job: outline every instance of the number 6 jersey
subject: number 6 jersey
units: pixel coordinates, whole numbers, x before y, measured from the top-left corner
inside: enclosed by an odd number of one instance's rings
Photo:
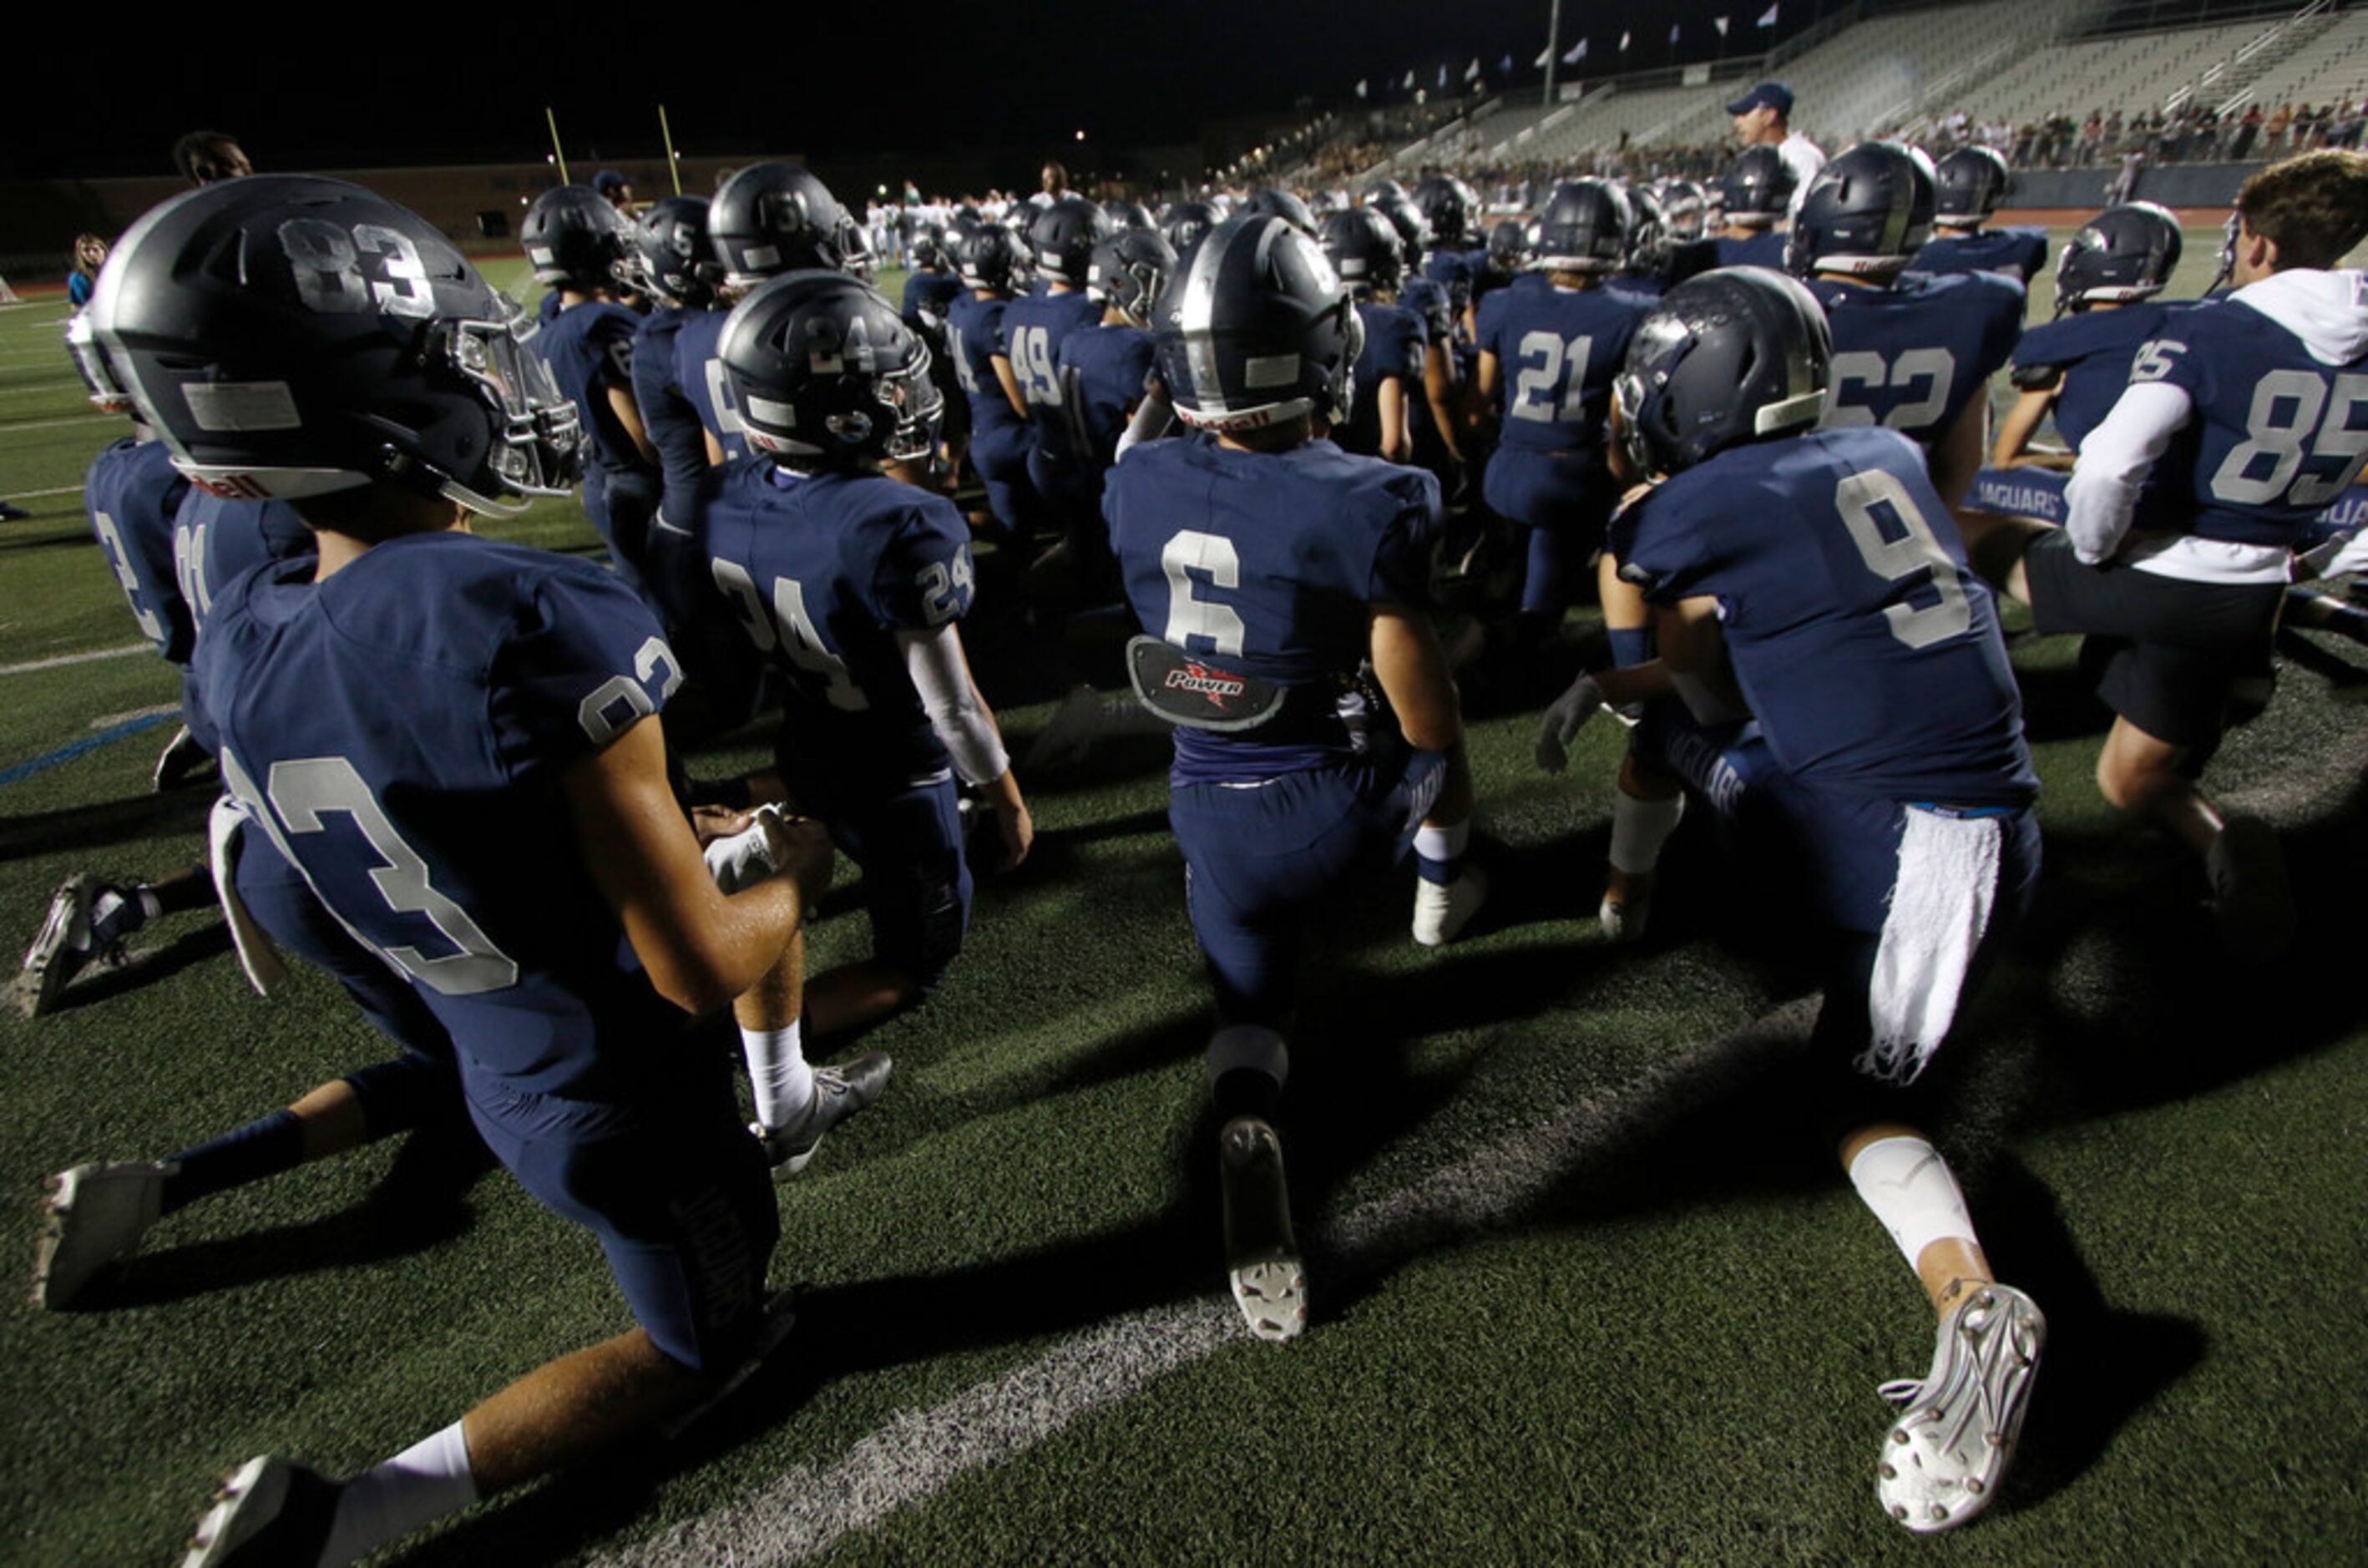
[[[2035,799],[2037,785],[2023,738],[2020,699],[1987,586],[1969,571],[1955,525],[1927,478],[1921,451],[1896,431],[1838,429],[1733,448],[1668,480],[1612,523],[1611,540],[1623,574],[1661,605],[1697,596],[1715,597],[1733,671],[1775,759],[1793,777],[1808,784],[1896,801],[2016,807]]]
[[[451,531],[395,537],[315,585],[312,558],[269,562],[234,577],[216,596],[194,664],[193,730],[219,754],[225,784],[341,923],[412,982],[453,1038],[473,1096],[484,1104],[487,1075],[518,1090],[594,1099],[631,1093],[680,1072],[679,1041],[691,1021],[655,993],[586,869],[558,784],[560,774],[663,705],[680,676],[645,608],[612,576],[587,563]]]

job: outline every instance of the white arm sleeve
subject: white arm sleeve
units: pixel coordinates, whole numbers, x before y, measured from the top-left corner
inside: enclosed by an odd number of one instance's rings
[[[1173,420],[1172,409],[1166,394],[1162,392],[1146,394],[1137,407],[1127,429],[1122,433],[1115,450],[1116,458],[1123,458],[1127,451],[1143,441],[1162,436]]]
[[[2066,488],[2066,525],[2078,560],[2094,566],[2116,553],[2129,529],[2140,487],[2176,434],[2192,417],[2192,403],[2185,390],[2161,381],[2129,385],[2109,414],[2084,441]]]
[[[980,784],[997,778],[1009,768],[1008,759],[994,721],[980,701],[963,657],[957,628],[951,622],[929,631],[903,631],[898,634],[909,675],[934,729],[952,758],[954,768],[964,783]]]

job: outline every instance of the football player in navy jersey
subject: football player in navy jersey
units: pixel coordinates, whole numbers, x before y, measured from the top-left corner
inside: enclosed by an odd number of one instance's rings
[[[1529,530],[1528,562],[1520,606],[1529,642],[1551,634],[1572,602],[1592,552],[1599,547],[1618,491],[1607,466],[1605,426],[1611,385],[1635,324],[1651,307],[1635,296],[1604,286],[1625,263],[1630,251],[1629,207],[1621,191],[1601,180],[1583,179],[1558,186],[1530,232],[1531,267],[1546,287],[1504,290],[1486,298],[1480,312],[1478,399],[1494,415],[1496,444],[1484,473],[1483,494],[1491,511]]]
[[[2011,189],[2011,179],[2003,156],[1987,146],[1969,145],[1947,153],[1936,166],[1935,236],[1918,251],[1910,265],[1911,271],[1939,275],[1980,271],[2011,278],[2028,288],[2046,261],[2046,231],[2035,226],[2017,226],[1985,232],[1984,226]]]
[[[2174,306],[2157,299],[2179,263],[2184,241],[2176,216],[2154,203],[2139,202],[2109,208],[2075,233],[2059,257],[2055,284],[2055,320],[2022,333],[2012,358],[2012,381],[2020,397],[1999,424],[1989,460],[1994,468],[2029,466],[2068,472],[2084,438],[2104,417],[2128,384],[2130,363],[2141,345],[2155,336]],[[2051,414],[2066,449],[2035,449],[2032,440]]]
[[[631,381],[632,349],[640,316],[615,300],[631,244],[631,225],[607,199],[587,187],[562,186],[541,195],[529,211],[522,236],[536,279],[558,294],[561,309],[537,335],[535,347],[563,390],[575,402],[588,440],[581,504],[621,577],[639,593],[643,591],[647,532],[660,499],[660,476],[655,464],[643,454],[648,441]]]
[[[1486,239],[1474,229],[1481,215],[1480,199],[1470,185],[1452,174],[1438,174],[1419,182],[1409,199],[1423,218],[1429,233],[1428,253],[1421,263],[1423,276],[1447,289],[1457,324],[1468,342],[1472,324],[1470,314],[1475,296],[1474,273],[1486,265]]]
[[[1366,203],[1387,218],[1399,233],[1406,279],[1396,302],[1414,312],[1424,324],[1426,337],[1421,395],[1410,414],[1414,461],[1438,476],[1452,496],[1460,493],[1466,480],[1463,444],[1462,404],[1464,381],[1455,350],[1458,325],[1457,308],[1447,286],[1427,273],[1427,258],[1433,240],[1426,219],[1406,197],[1383,193]]]
[[[971,678],[956,623],[972,606],[973,573],[966,524],[947,498],[884,476],[878,468],[932,450],[941,403],[928,375],[927,349],[876,290],[835,273],[803,270],[771,281],[735,306],[720,346],[757,455],[712,472],[698,499],[713,584],[750,641],[785,676],[786,701],[776,767],[797,810],[826,824],[835,841],[861,866],[873,935],[872,959],[814,978],[805,988],[805,1015],[816,1035],[846,1032],[916,1001],[938,983],[961,947],[973,899],[955,780],[980,790],[996,820],[1007,869],[1025,858],[1034,831],[992,716]]]
[[[726,1065],[724,1005],[790,975],[802,891],[796,875],[762,876],[731,896],[721,892],[667,784],[659,718],[679,674],[646,608],[613,577],[582,562],[470,538],[469,512],[501,510],[504,494],[564,494],[577,456],[576,420],[504,301],[431,224],[359,188],[310,176],[258,176],[192,192],[154,210],[128,233],[91,307],[97,335],[195,484],[297,503],[321,547],[313,560],[262,565],[219,588],[197,649],[195,705],[248,823],[448,1031],[471,1119],[503,1163],[549,1207],[597,1233],[639,1326],[543,1367],[386,1463],[342,1483],[271,1455],[243,1465],[195,1533],[189,1564],[349,1560],[629,1434],[696,1410],[753,1351],[765,1330],[764,1269],[779,1231],[761,1146],[739,1131]],[[760,822],[774,858],[810,880],[828,859],[810,831]],[[223,417],[214,387],[240,387],[246,418]]]
[[[1131,603],[1147,634],[1129,645],[1130,672],[1144,704],[1176,726],[1170,818],[1187,864],[1190,915],[1215,986],[1219,1026],[1207,1049],[1218,1113],[1229,1269],[1237,1301],[1258,1337],[1287,1340],[1305,1326],[1304,1280],[1271,1119],[1288,1069],[1284,1034],[1295,1005],[1297,956],[1314,910],[1353,868],[1412,844],[1420,866],[1413,935],[1425,946],[1452,940],[1477,908],[1486,888],[1476,869],[1463,866],[1472,793],[1454,687],[1424,607],[1442,515],[1437,486],[1427,473],[1343,453],[1322,435],[1351,392],[1360,318],[1317,245],[1277,218],[1254,214],[1214,228],[1186,258],[1156,306],[1159,374],[1192,437],[1134,446],[1110,472],[1103,501]],[[1359,674],[1368,659],[1378,698]]]
[[[1028,472],[1032,441],[1024,399],[1004,331],[1004,317],[1025,272],[1019,244],[1008,229],[998,224],[981,224],[964,233],[957,241],[955,261],[966,291],[949,306],[949,337],[958,381],[970,405],[970,460],[983,484],[993,523],[1008,535],[1024,543],[1033,535],[1042,508]]]
[[[1099,479],[1077,451],[1066,416],[1058,363],[1063,344],[1072,335],[1099,324],[1104,310],[1085,290],[1094,248],[1114,232],[1099,206],[1079,196],[1058,197],[1033,219],[1028,235],[1029,253],[1042,288],[1011,301],[1002,314],[1006,354],[1028,415],[1028,480],[1044,507],[1046,521],[1058,534],[1053,559],[1043,563],[1055,577],[1095,572],[1106,553],[1099,541]]]
[[[2175,313],[2133,356],[2127,388],[2086,437],[2067,491],[2066,526],[1969,513],[1963,518],[1975,562],[1989,579],[2031,607],[2038,631],[2083,632],[2100,695],[2117,714],[2096,768],[2105,799],[2166,828],[2203,859],[2224,938],[2240,955],[2269,956],[2291,940],[2294,918],[2275,833],[2260,818],[2223,814],[2195,783],[2221,736],[2232,680],[2264,663],[2293,569],[2293,553],[2317,513],[2351,486],[2368,460],[2368,280],[2335,264],[2368,233],[2368,157],[2326,149],[2283,162],[2250,176],[2237,195],[2232,293],[2220,302]]]
[[[674,196],[655,201],[632,228],[625,264],[637,290],[655,306],[638,324],[632,349],[632,393],[642,422],[643,454],[658,464],[662,477],[661,515],[680,518],[687,514],[692,492],[711,462],[698,401],[681,381],[677,338],[687,324],[716,309],[723,273],[709,238],[709,199],[695,196]],[[680,607],[663,607],[670,627],[678,626]]]
[[[1352,370],[1354,389],[1346,415],[1332,425],[1332,439],[1345,451],[1399,463],[1412,460],[1412,408],[1422,393],[1429,341],[1426,325],[1417,312],[1397,302],[1404,269],[1396,230],[1373,207],[1346,209],[1326,218],[1321,235],[1323,250],[1355,302],[1362,329],[1362,342]]]
[[[1781,270],[1785,267],[1785,240],[1797,186],[1791,167],[1772,145],[1745,147],[1729,166],[1723,182],[1723,220],[1725,231],[1714,239],[1716,267],[1752,265]]]
[[[1829,162],[1803,198],[1787,237],[1786,267],[1808,282],[1830,323],[1834,358],[1828,425],[1878,425],[1903,432],[1927,451],[1935,487],[1952,505],[1968,491],[1986,450],[1988,381],[2012,354],[2024,313],[2024,290],[2011,279],[1981,274],[1938,277],[1903,276],[1903,269],[1929,236],[1935,196],[1932,178],[1920,154],[1896,143],[1865,142]]]
[[[1557,772],[1576,731],[1606,702],[1646,701],[1616,790],[1611,850],[1614,892],[1634,901],[1678,818],[1678,784],[1718,814],[1770,893],[1805,912],[1827,935],[1827,988],[1814,1036],[1827,1092],[1817,1096],[1853,1185],[1920,1278],[1941,1323],[1929,1377],[1885,1389],[1907,1406],[1886,1437],[1876,1492],[1888,1515],[1918,1533],[1952,1528],[1987,1507],[2013,1450],[2045,1329],[2030,1298],[1994,1280],[1948,1166],[1909,1119],[1933,1093],[1925,1070],[1951,1030],[1966,987],[2028,904],[2038,874],[2037,785],[2023,738],[2020,701],[1988,592],[1970,573],[1949,517],[1912,442],[1890,429],[1817,426],[1829,382],[1825,321],[1803,286],[1763,269],[1735,267],[1680,284],[1636,331],[1615,391],[1612,435],[1627,474],[1645,483],[1611,526],[1611,553],[1658,612],[1659,657],[1634,668],[1581,676],[1549,711],[1538,735],[1539,762]]]

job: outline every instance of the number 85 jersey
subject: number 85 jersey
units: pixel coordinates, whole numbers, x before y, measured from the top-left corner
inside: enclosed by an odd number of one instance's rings
[[[832,772],[903,784],[943,771],[951,762],[915,689],[898,634],[928,632],[959,619],[972,606],[974,583],[967,525],[951,501],[879,474],[791,473],[760,455],[711,472],[700,486],[698,516],[714,584],[754,646],[789,676],[786,718],[793,744],[810,759],[827,748]]]
[[[1953,520],[1929,482],[1921,451],[1897,432],[1857,427],[1735,447],[1669,479],[1613,521],[1610,540],[1623,574],[1656,603],[1714,596],[1733,670],[1775,760],[1804,783],[1896,801],[1987,806],[2027,805],[2038,789],[2023,739],[2020,699],[1987,586],[1969,571]]]
[[[217,594],[194,663],[193,729],[218,752],[226,785],[248,810],[247,832],[266,834],[343,925],[411,981],[452,1036],[474,1093],[489,1075],[517,1089],[586,1097],[632,1092],[679,1069],[670,1046],[691,1024],[651,986],[585,865],[559,786],[560,775],[660,708],[681,677],[646,608],[610,575],[587,563],[456,532],[393,538],[316,585],[312,558],[266,562],[234,577]]]

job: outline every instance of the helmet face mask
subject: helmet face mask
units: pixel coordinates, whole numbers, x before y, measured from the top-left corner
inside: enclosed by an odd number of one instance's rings
[[[120,384],[96,339],[88,314],[78,312],[68,319],[65,331],[66,345],[88,392],[90,403],[104,413],[135,414],[137,404],[130,392]]]
[[[535,327],[427,222],[359,187],[314,176],[260,176],[194,189],[150,211],[126,235],[85,312],[105,362],[193,483],[214,493],[244,498],[297,498],[381,483],[443,496],[481,513],[515,512],[503,495],[565,494],[581,469],[578,414],[529,345]]]
[[[1155,303],[1178,265],[1175,252],[1156,232],[1144,228],[1123,229],[1095,247],[1088,268],[1086,293],[1109,309],[1116,309],[1136,328],[1149,326]]]

